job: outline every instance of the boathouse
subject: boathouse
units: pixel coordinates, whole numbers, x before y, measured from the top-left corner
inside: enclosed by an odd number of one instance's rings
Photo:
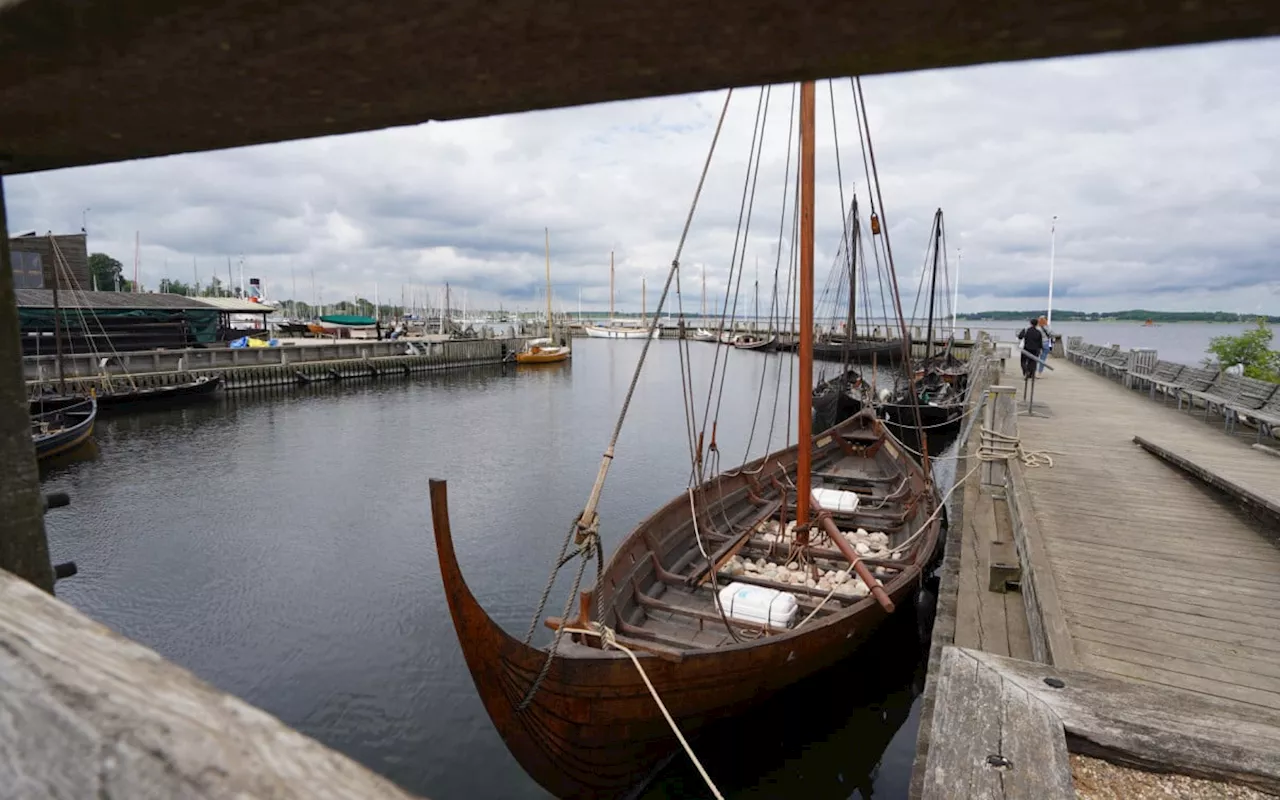
[[[55,351],[55,318],[61,318],[64,354],[107,353],[165,348],[174,349],[213,344],[218,340],[221,309],[199,299],[174,294],[77,291],[59,292],[56,311],[52,289],[20,289],[16,290],[23,356],[52,355]]]

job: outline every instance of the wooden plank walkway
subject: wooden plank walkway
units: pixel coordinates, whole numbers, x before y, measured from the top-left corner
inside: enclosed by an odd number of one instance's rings
[[[1004,500],[995,498],[990,491],[982,491],[976,479],[967,483],[963,490],[964,517],[962,522],[963,528],[959,541],[960,551],[954,642],[955,646],[1026,660],[1033,658],[1023,596],[1017,590],[1001,593],[988,590],[991,543],[996,540],[1012,543],[1012,525],[1007,504]]]
[[[1136,435],[1183,455],[1264,497],[1280,501],[1280,462],[1192,414],[1175,410],[1077,365],[1055,360],[1056,371],[1036,385],[1036,415],[1018,417],[1023,448],[1050,452],[1054,466],[1023,469],[1034,515],[1039,523],[1079,669],[1178,688],[1280,713],[1280,550],[1264,538],[1261,525],[1204,483],[1140,448],[1133,440]]]

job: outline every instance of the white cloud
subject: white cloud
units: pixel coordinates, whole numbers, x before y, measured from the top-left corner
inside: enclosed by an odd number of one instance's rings
[[[153,287],[164,274],[189,281],[194,257],[203,281],[243,254],[247,274],[263,277],[270,295],[311,297],[310,277],[329,301],[358,294],[397,297],[402,285],[465,289],[473,305],[538,307],[543,268],[543,228],[549,228],[556,297],[563,307],[607,308],[609,252],[615,250],[619,307],[638,310],[641,275],[648,275],[651,309],[678,239],[724,97],[724,92],[400,128],[370,133],[9,178],[6,182],[11,229],[74,230],[88,211],[91,248],[111,253],[132,268],[134,231],[142,232],[141,275]],[[1041,306],[1047,278],[1050,216],[1058,214],[1056,305],[1060,307],[1275,310],[1280,294],[1275,254],[1280,250],[1280,44],[1257,41],[868,78],[863,81],[904,299],[913,295],[934,208],[944,208],[951,252],[964,245],[961,308]],[[759,89],[737,90],[684,254],[686,309],[699,305],[698,264],[707,264],[709,297],[722,293],[732,252]],[[738,246],[748,265],[744,294],[757,256],[768,284],[777,252],[792,88],[773,87],[749,242]],[[818,264],[823,271],[835,255],[841,227],[828,88],[818,86]],[[848,80],[833,83],[844,182],[866,193]]]

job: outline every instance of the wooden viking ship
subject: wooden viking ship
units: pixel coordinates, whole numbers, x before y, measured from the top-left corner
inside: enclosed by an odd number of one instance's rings
[[[890,615],[907,606],[939,555],[943,512],[927,474],[869,410],[813,437],[811,411],[813,315],[813,83],[801,88],[801,163],[800,324],[798,444],[699,483],[655,512],[624,539],[590,590],[581,593],[576,618],[544,620],[558,635],[551,649],[538,649],[511,636],[487,615],[461,575],[452,539],[445,482],[430,482],[433,523],[445,593],[466,661],[487,711],[514,757],[537,782],[559,798],[616,797],[635,787],[680,747],[675,729],[689,735],[712,721],[747,710],[767,696],[853,654]],[[576,526],[579,542],[591,545],[599,493],[614,447],[610,445],[592,495]],[[763,591],[791,613],[775,617],[772,599],[763,620],[751,621],[736,610],[738,600]]]

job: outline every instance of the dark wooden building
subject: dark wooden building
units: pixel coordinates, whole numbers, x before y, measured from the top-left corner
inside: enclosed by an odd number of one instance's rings
[[[172,294],[112,292],[60,292],[56,311],[52,291],[45,289],[17,289],[16,294],[23,356],[46,355],[55,352],[55,317],[60,318],[65,354],[126,352],[163,348],[171,350],[215,344],[224,310],[199,299]]]
[[[87,236],[84,232],[75,234],[30,234],[10,238],[8,245],[13,259],[15,288],[22,289],[50,289],[54,287],[55,264],[62,263],[62,269],[56,271],[59,280],[58,288],[85,291],[93,289],[88,263]]]

